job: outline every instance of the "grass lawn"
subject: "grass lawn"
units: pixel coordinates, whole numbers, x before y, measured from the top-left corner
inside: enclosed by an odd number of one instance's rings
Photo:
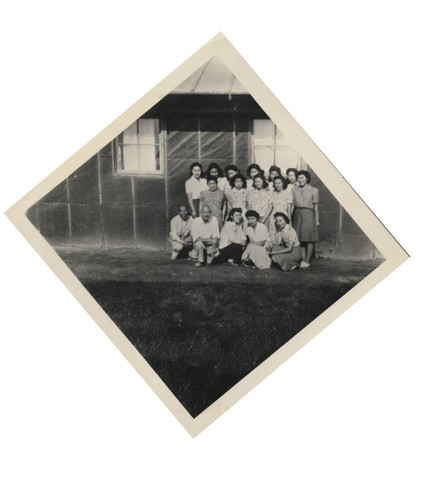
[[[232,267],[226,264],[197,269],[188,261],[171,262],[164,253],[129,250],[109,250],[92,252],[62,250],[59,254],[105,311],[138,350],[193,417],[198,415],[377,267],[383,261],[354,262],[318,260],[307,270],[285,273],[276,269],[261,271]]]

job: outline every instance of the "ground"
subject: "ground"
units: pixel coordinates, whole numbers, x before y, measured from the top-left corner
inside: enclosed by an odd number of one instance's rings
[[[189,260],[170,261],[168,253],[129,249],[99,250],[57,249],[59,255],[157,373],[193,417],[199,414],[383,262],[379,260],[358,262],[323,259],[315,260],[310,268],[287,273],[275,268],[262,271],[243,267],[235,268],[227,264],[198,268]]]

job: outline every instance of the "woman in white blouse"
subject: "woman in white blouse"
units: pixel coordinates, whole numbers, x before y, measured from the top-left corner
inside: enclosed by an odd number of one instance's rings
[[[187,195],[188,201],[191,211],[191,216],[194,218],[200,216],[200,193],[208,189],[206,179],[203,178],[202,167],[200,163],[196,162],[191,164],[190,169],[190,177],[185,183],[185,190]]]
[[[241,260],[241,257],[247,241],[246,236],[246,230],[244,226],[242,210],[241,208],[234,208],[230,211],[228,219],[221,231],[219,248],[220,252],[220,256],[215,259],[215,263],[226,262],[226,261],[232,265],[237,266]]]

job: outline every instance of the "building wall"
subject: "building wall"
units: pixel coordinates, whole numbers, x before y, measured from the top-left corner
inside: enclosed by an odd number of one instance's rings
[[[46,239],[54,246],[89,247],[105,248],[126,247],[158,250],[167,248],[168,221],[175,215],[177,204],[187,202],[184,185],[189,176],[189,165],[195,161],[200,161],[205,168],[212,162],[216,162],[223,168],[230,164],[236,164],[243,173],[249,164],[258,159],[258,154],[277,159],[277,140],[275,136],[273,145],[261,136],[258,143],[253,136],[253,120],[247,116],[230,113],[216,114],[183,114],[171,116],[162,121],[164,137],[165,173],[163,178],[134,175],[120,175],[115,172],[115,150],[112,142],[106,146],[27,211],[28,217]],[[361,260],[375,258],[379,253],[362,231],[318,177],[305,163],[293,147],[286,147],[278,134],[278,145],[283,156],[283,172],[289,165],[299,168],[307,167],[311,174],[311,184],[320,189],[320,239],[315,252],[323,257]],[[267,173],[272,161],[268,159],[270,164],[261,164]],[[257,142],[260,149],[254,148]]]

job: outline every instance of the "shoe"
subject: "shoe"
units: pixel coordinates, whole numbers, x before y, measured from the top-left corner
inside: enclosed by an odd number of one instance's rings
[[[289,270],[289,271],[293,271],[299,268],[297,267],[300,267],[299,264],[296,264],[292,266]]]
[[[202,263],[198,261],[195,263],[195,267],[201,267],[202,265]]]
[[[308,269],[306,268],[310,267],[310,264],[303,261],[302,261],[299,266],[299,268],[304,269]]]
[[[172,260],[176,260],[178,255],[178,252],[174,251],[173,251],[170,258]]]
[[[248,268],[251,267],[251,263],[250,262],[252,261],[248,260],[242,260],[242,262],[243,266]]]
[[[238,267],[238,264],[232,259],[228,259],[227,263],[228,262],[231,265],[235,267]]]

